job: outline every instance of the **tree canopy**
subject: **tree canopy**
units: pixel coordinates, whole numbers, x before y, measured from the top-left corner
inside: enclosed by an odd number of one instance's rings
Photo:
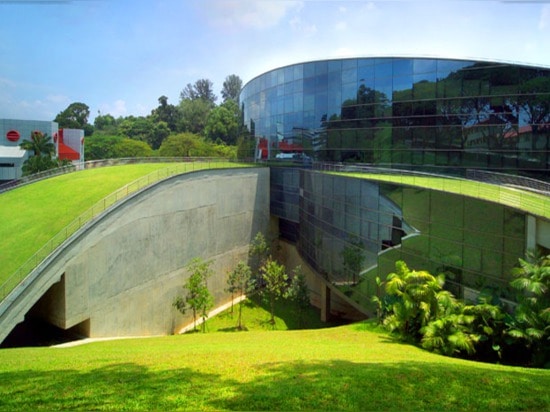
[[[85,104],[80,102],[76,102],[70,104],[66,109],[58,114],[54,120],[60,128],[83,129],[86,137],[93,133],[93,126],[88,123],[88,119],[90,114],[90,108]]]

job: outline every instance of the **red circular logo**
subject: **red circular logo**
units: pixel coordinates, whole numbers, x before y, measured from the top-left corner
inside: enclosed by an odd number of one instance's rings
[[[18,131],[14,130],[11,130],[7,132],[6,136],[8,140],[14,142],[18,141],[20,137],[20,133]]]

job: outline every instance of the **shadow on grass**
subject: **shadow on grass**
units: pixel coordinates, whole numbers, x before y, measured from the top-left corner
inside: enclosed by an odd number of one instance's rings
[[[359,363],[337,360],[325,362],[302,362],[268,363],[255,366],[253,375],[247,380],[239,380],[214,373],[206,373],[188,368],[160,371],[132,363],[115,364],[87,371],[63,370],[52,372],[39,372],[31,370],[0,373],[0,410],[46,409],[51,410],[67,409],[76,410],[116,409],[137,410],[327,410],[550,410],[550,376],[548,372],[523,369],[507,371],[475,365],[445,365],[423,362]]]

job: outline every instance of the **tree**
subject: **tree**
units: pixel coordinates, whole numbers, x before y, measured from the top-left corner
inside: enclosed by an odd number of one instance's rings
[[[85,136],[90,136],[93,132],[93,126],[87,123],[90,113],[89,107],[85,104],[80,102],[76,102],[70,104],[66,109],[58,114],[54,120],[60,128],[83,129]]]
[[[227,291],[232,293],[232,298],[235,293],[238,296],[244,296],[252,290],[252,285],[251,270],[249,266],[241,260],[237,265],[234,270],[230,272],[227,282],[228,286]],[[243,330],[242,319],[242,313],[243,299],[239,303],[239,307],[237,327],[239,330]]]
[[[193,322],[194,332],[196,328],[197,315],[200,314],[202,321],[202,332],[205,333],[205,321],[208,316],[208,311],[213,307],[214,303],[213,297],[210,292],[207,286],[207,279],[214,273],[210,267],[212,261],[204,261],[200,258],[194,258],[187,267],[190,276],[182,287],[188,291],[185,297],[180,296],[176,297],[173,302],[174,307],[184,315],[188,307],[191,309],[193,314]]]
[[[223,86],[221,93],[224,102],[227,102],[229,100],[234,100],[238,105],[240,92],[242,88],[242,81],[240,77],[234,74],[233,74],[226,77]]]
[[[188,83],[186,87],[181,91],[180,96],[180,101],[189,100],[197,100],[201,99],[208,103],[210,106],[214,106],[217,98],[213,91],[213,83],[208,79],[198,79],[193,86]]]
[[[270,323],[274,325],[275,323],[275,317],[274,313],[275,309],[275,302],[286,293],[288,276],[285,271],[285,267],[274,260],[269,256],[267,260],[260,269],[264,285],[263,292],[269,301],[271,318],[270,319]]]
[[[117,121],[112,115],[108,114],[102,115],[98,111],[98,116],[94,120],[94,133],[100,131],[105,133],[116,134],[117,128]]]
[[[515,278],[510,285],[521,292],[518,298],[519,303],[514,312],[514,318],[508,331],[509,335],[525,343],[531,354],[531,360],[534,366],[547,366],[550,362],[550,255],[538,255],[530,251],[525,259],[519,259],[519,267],[513,271]]]
[[[255,236],[249,247],[249,256],[252,262],[252,269],[256,276],[256,286],[263,287],[263,282],[261,279],[261,275],[260,270],[267,260],[270,254],[270,248],[262,232],[258,232]]]
[[[228,100],[221,105],[212,109],[208,116],[204,131],[205,136],[212,141],[216,141],[220,140],[229,145],[234,145],[236,144],[239,131],[240,111],[238,104],[232,100]]]
[[[27,150],[32,151],[34,156],[46,156],[51,158],[55,153],[55,146],[51,139],[48,135],[38,131],[31,132],[30,140],[24,139],[20,144],[20,148]]]
[[[51,157],[55,154],[55,146],[51,141],[51,137],[39,131],[31,132],[30,140],[25,139],[20,143],[19,148],[33,152],[33,156],[30,156],[24,163],[22,169],[24,176],[37,173],[46,170],[58,167],[59,163]]]
[[[358,238],[354,238],[349,241],[341,252],[341,254],[343,261],[344,271],[347,275],[352,277],[353,284],[357,284],[357,278],[361,271],[363,263],[365,259],[363,243]]]
[[[303,328],[304,320],[304,314],[306,310],[310,307],[310,301],[309,290],[308,286],[306,282],[305,275],[303,274],[301,266],[297,266],[293,271],[292,279],[291,284],[287,292],[287,297],[295,301],[298,307],[298,316],[299,326]]]
[[[202,134],[207,123],[208,117],[212,109],[212,105],[204,99],[185,99],[180,102],[179,109],[181,113],[181,117],[178,119],[177,130],[197,134]]]
[[[168,97],[163,95],[158,98],[159,106],[151,111],[151,115],[155,122],[161,121],[166,123],[171,132],[176,132],[178,123],[181,116],[181,113],[177,106],[168,103]]]
[[[396,298],[390,308],[387,316],[384,320],[384,324],[393,332],[397,332],[401,338],[415,342],[420,342],[423,330],[430,322],[446,315],[455,313],[456,300],[451,293],[442,289],[444,282],[444,275],[434,276],[425,271],[410,270],[404,261],[396,261],[396,271],[388,275],[385,285],[386,293]]]
[[[84,148],[85,152],[85,158],[89,160],[94,160],[118,158],[133,157],[149,157],[153,155],[153,152],[151,148],[147,143],[119,136],[99,135],[95,133],[92,137],[87,137]]]

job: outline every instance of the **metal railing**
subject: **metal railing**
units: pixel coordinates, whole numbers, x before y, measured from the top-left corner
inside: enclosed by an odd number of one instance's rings
[[[96,203],[92,207],[81,214],[53,237],[35,253],[4,282],[0,286],[0,302],[4,300],[15,287],[20,283],[42,262],[71,236],[88,223],[112,206],[131,195],[158,182],[179,174],[196,171],[227,168],[232,167],[245,167],[249,164],[242,162],[233,162],[226,159],[207,159],[191,158],[168,167],[159,169],[124,186]],[[110,161],[91,162],[89,167],[97,167],[134,163],[138,163],[137,159],[116,159],[116,162]],[[145,158],[142,163],[147,162]]]

